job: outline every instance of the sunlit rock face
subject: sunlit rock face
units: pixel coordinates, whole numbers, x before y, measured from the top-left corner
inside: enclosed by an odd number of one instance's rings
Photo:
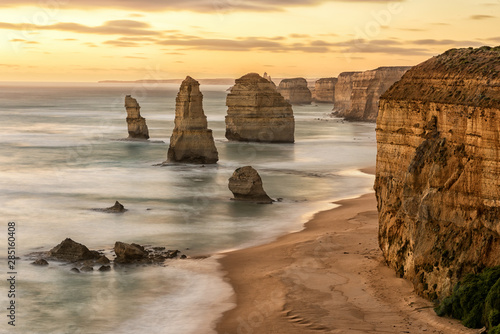
[[[418,293],[431,299],[448,295],[458,280],[466,274],[500,264],[500,48],[492,49],[485,48],[475,49],[450,50],[411,69],[381,97],[377,125],[377,165],[375,187],[379,213],[379,243],[386,261],[399,275],[412,281]]]
[[[199,82],[188,76],[182,83],[176,99],[176,103],[175,126],[170,141],[170,146],[168,152],[168,162],[177,162],[203,164],[215,164],[218,160],[218,154],[213,137],[212,130],[208,129],[207,119],[204,113],[202,102],[203,96],[199,88]]]
[[[406,73],[412,67],[381,67],[374,70],[359,72],[345,72],[340,74],[335,89],[335,99],[334,110],[336,115],[351,121],[362,121],[375,122],[378,114],[380,96]]]
[[[226,104],[228,108],[226,119],[226,139],[234,141],[262,142],[283,143],[293,143],[295,126],[293,111],[291,106],[275,88],[273,84],[266,79],[255,73],[250,73],[234,81],[235,83],[227,97]]]
[[[127,117],[126,119],[128,127],[129,139],[142,139],[146,140],[149,139],[149,133],[145,118],[141,117],[140,112],[140,106],[137,101],[137,100],[128,95],[125,98],[125,106],[127,113]]]
[[[311,92],[308,87],[306,79],[302,78],[293,78],[291,79],[283,79],[280,83],[278,87],[278,91],[284,98],[288,102],[292,104],[310,104],[312,101],[312,96]]]
[[[321,78],[315,82],[315,86],[313,94],[313,99],[315,102],[326,103],[334,103],[335,95],[335,86],[338,80],[337,78]]]

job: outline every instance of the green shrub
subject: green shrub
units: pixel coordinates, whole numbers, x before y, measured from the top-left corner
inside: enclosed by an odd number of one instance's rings
[[[444,299],[441,303],[435,310],[439,316],[449,316],[461,320],[464,326],[471,328],[480,328],[486,325],[491,331],[495,326],[500,325],[500,266],[486,269],[480,274],[470,274],[464,277],[454,288],[452,295]]]

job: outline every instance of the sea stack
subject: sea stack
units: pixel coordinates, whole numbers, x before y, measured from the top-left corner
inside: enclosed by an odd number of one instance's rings
[[[412,281],[416,292],[432,300],[449,295],[457,282],[468,273],[476,273],[487,267],[500,266],[500,52],[500,48],[481,47],[477,49],[452,49],[411,69],[381,97],[379,114],[377,120],[377,162],[375,187],[379,213],[379,243],[386,261],[399,275]]]
[[[335,95],[335,86],[338,80],[337,78],[332,77],[330,78],[322,78],[316,81],[314,90],[313,99],[315,102],[324,103],[334,103]]]
[[[132,98],[131,95],[126,95],[125,100],[125,107],[127,112],[127,116],[126,120],[128,125],[128,131],[129,135],[128,139],[134,139],[145,140],[149,139],[149,133],[145,118],[141,117],[140,112],[140,106],[136,99]]]
[[[336,115],[350,121],[360,121],[375,122],[378,114],[380,96],[406,73],[412,67],[381,67],[374,70],[359,72],[348,72],[340,74],[335,89],[335,99],[334,110]]]
[[[267,72],[264,72],[264,73],[263,77],[267,80],[273,85],[276,90],[277,87],[275,83],[274,83],[270,75],[269,76]]]
[[[188,76],[181,84],[176,100],[176,105],[175,126],[170,141],[170,146],[168,150],[168,162],[177,162],[201,164],[215,164],[218,160],[218,153],[214,141],[212,130],[207,128],[207,118],[204,113],[202,104],[203,96],[199,88],[199,82]]]
[[[285,101],[282,95],[278,93],[271,82],[256,73],[250,73],[234,81],[235,83],[227,97],[226,104],[228,108],[226,119],[226,136],[227,140],[257,142],[288,143],[294,143],[294,132],[295,126],[293,112],[291,105]]]
[[[261,204],[271,204],[273,201],[266,193],[263,188],[262,179],[256,170],[250,166],[247,166],[236,169],[229,181],[229,185],[228,186],[234,196],[233,200],[255,202]]]
[[[312,100],[312,96],[311,92],[308,87],[306,79],[302,78],[293,78],[291,79],[283,79],[280,83],[278,87],[278,92],[284,97],[286,101],[292,104],[311,104]]]

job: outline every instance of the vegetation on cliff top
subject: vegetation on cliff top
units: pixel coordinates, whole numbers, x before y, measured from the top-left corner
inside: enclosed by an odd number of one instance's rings
[[[441,303],[435,310],[439,316],[452,316],[453,318],[460,319],[465,326],[471,328],[481,328],[486,325],[489,334],[500,334],[500,266],[485,269],[481,274],[470,274],[464,277],[455,287],[452,295],[444,299]]]
[[[500,108],[500,46],[494,47],[483,46],[479,48],[451,49],[440,55],[432,58],[414,67],[404,75],[402,79],[391,87],[382,97],[383,100],[411,100],[429,102],[456,104],[493,108]]]

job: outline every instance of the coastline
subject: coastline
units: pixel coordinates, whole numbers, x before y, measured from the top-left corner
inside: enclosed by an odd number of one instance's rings
[[[303,230],[285,235],[268,244],[229,252],[218,259],[227,280],[233,287],[236,307],[224,313],[215,326],[218,334],[281,333],[386,333],[478,333],[478,331],[465,328],[458,321],[446,318],[440,318],[433,312],[432,303],[416,295],[410,282],[396,277],[395,272],[384,264],[377,237],[378,217],[374,193],[369,193],[357,198],[339,201],[339,207],[316,213],[312,219],[306,223]],[[374,172],[374,168],[364,168],[363,172]]]

